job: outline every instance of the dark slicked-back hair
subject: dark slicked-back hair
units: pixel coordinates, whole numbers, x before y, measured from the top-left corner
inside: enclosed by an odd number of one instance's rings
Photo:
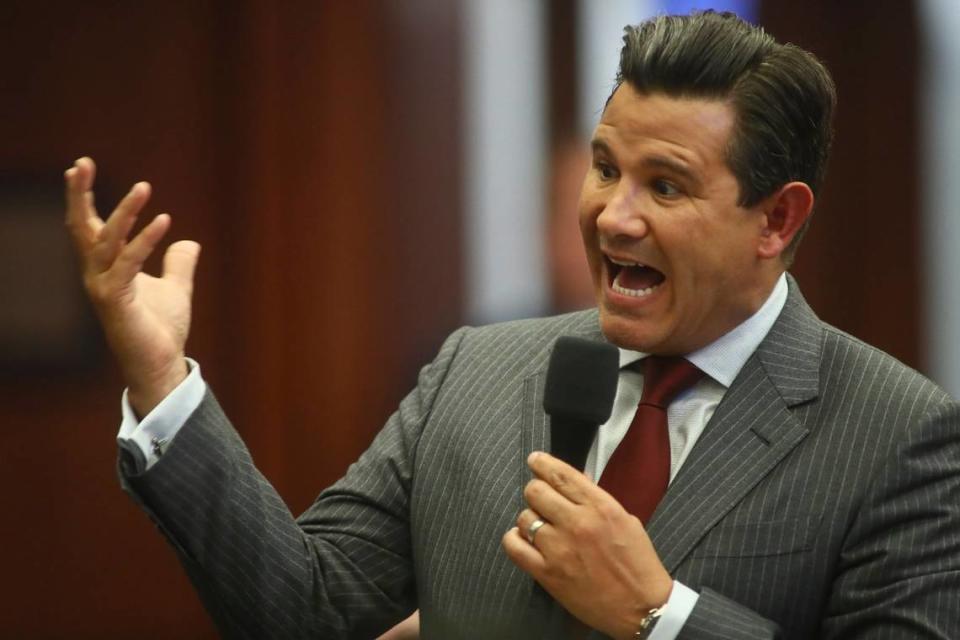
[[[753,206],[790,181],[806,182],[816,195],[824,179],[832,138],[832,121],[837,92],[829,73],[815,56],[793,45],[779,43],[761,28],[745,22],[733,14],[708,11],[684,16],[660,16],[626,29],[616,85],[627,82],[640,93],[662,93],[668,96],[728,100],[735,111],[735,124],[726,154],[728,164],[739,183],[740,206]],[[791,263],[796,246],[806,229],[806,223],[785,253],[785,262]]]

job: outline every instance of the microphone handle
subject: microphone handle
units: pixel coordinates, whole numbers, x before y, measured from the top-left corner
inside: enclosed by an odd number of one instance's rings
[[[575,468],[582,471],[585,465],[587,456],[597,431],[598,425],[588,422],[566,417],[551,416],[550,421],[551,440],[550,445],[551,454],[563,460]]]

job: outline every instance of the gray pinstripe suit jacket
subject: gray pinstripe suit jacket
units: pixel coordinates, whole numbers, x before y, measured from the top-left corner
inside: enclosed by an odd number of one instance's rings
[[[240,439],[209,394],[156,466],[141,474],[126,453],[121,455],[122,482],[167,535],[224,636],[240,638],[371,638],[419,605],[423,638],[560,638],[558,609],[500,550],[500,539],[523,507],[521,491],[529,476],[524,461],[530,450],[548,448],[549,427],[540,403],[548,354],[558,335],[580,335],[601,340],[595,311],[457,331],[446,343],[366,453],[296,521],[255,467]],[[791,280],[788,301],[780,318],[728,391],[650,523],[649,533],[670,574],[702,594],[681,638],[960,638],[960,410],[941,389],[886,355],[817,320]]]

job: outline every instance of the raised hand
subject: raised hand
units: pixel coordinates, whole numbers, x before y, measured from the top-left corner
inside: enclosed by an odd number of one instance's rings
[[[610,495],[577,470],[549,454],[536,451],[527,461],[535,476],[525,488],[524,496],[529,506],[518,516],[517,525],[505,534],[502,545],[510,559],[539,583],[569,612],[591,628],[600,630],[614,638],[633,638],[640,627],[640,623],[650,610],[666,604],[673,587],[673,581],[661,562],[640,520],[630,514]],[[546,522],[536,530],[533,542],[526,537],[530,527],[537,519]]]
[[[150,185],[144,181],[135,184],[105,223],[97,214],[92,191],[96,168],[91,158],[80,158],[65,172],[67,208],[66,222],[81,260],[84,285],[96,309],[111,349],[117,358],[129,389],[128,398],[135,411],[143,417],[184,379],[188,371],[183,353],[190,326],[193,275],[200,249],[196,242],[182,241],[172,244],[164,255],[162,277],[154,277],[141,272],[144,263],[170,227],[171,220],[168,214],[159,214],[130,241],[128,237],[140,212],[150,197]]]

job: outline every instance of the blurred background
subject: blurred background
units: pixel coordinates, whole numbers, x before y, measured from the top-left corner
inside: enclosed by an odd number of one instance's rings
[[[148,213],[172,212],[172,239],[193,238],[203,244],[189,349],[268,477],[297,514],[364,449],[448,332],[458,326],[590,306],[590,293],[575,220],[577,191],[587,163],[585,142],[613,85],[623,26],[655,13],[710,6],[729,9],[820,56],[835,75],[840,95],[836,143],[828,179],[793,272],[821,317],[927,373],[955,395],[960,394],[960,294],[954,283],[960,224],[954,190],[960,160],[960,43],[960,4],[947,0],[848,2],[825,0],[697,3],[647,0],[335,0],[275,3],[264,0],[0,2],[0,492],[3,577],[0,581],[0,638],[214,638],[213,629],[167,545],[118,487],[114,469],[121,383],[86,304],[62,221],[61,173],[80,154],[98,161],[97,199],[104,215],[137,179],[155,185]]]

